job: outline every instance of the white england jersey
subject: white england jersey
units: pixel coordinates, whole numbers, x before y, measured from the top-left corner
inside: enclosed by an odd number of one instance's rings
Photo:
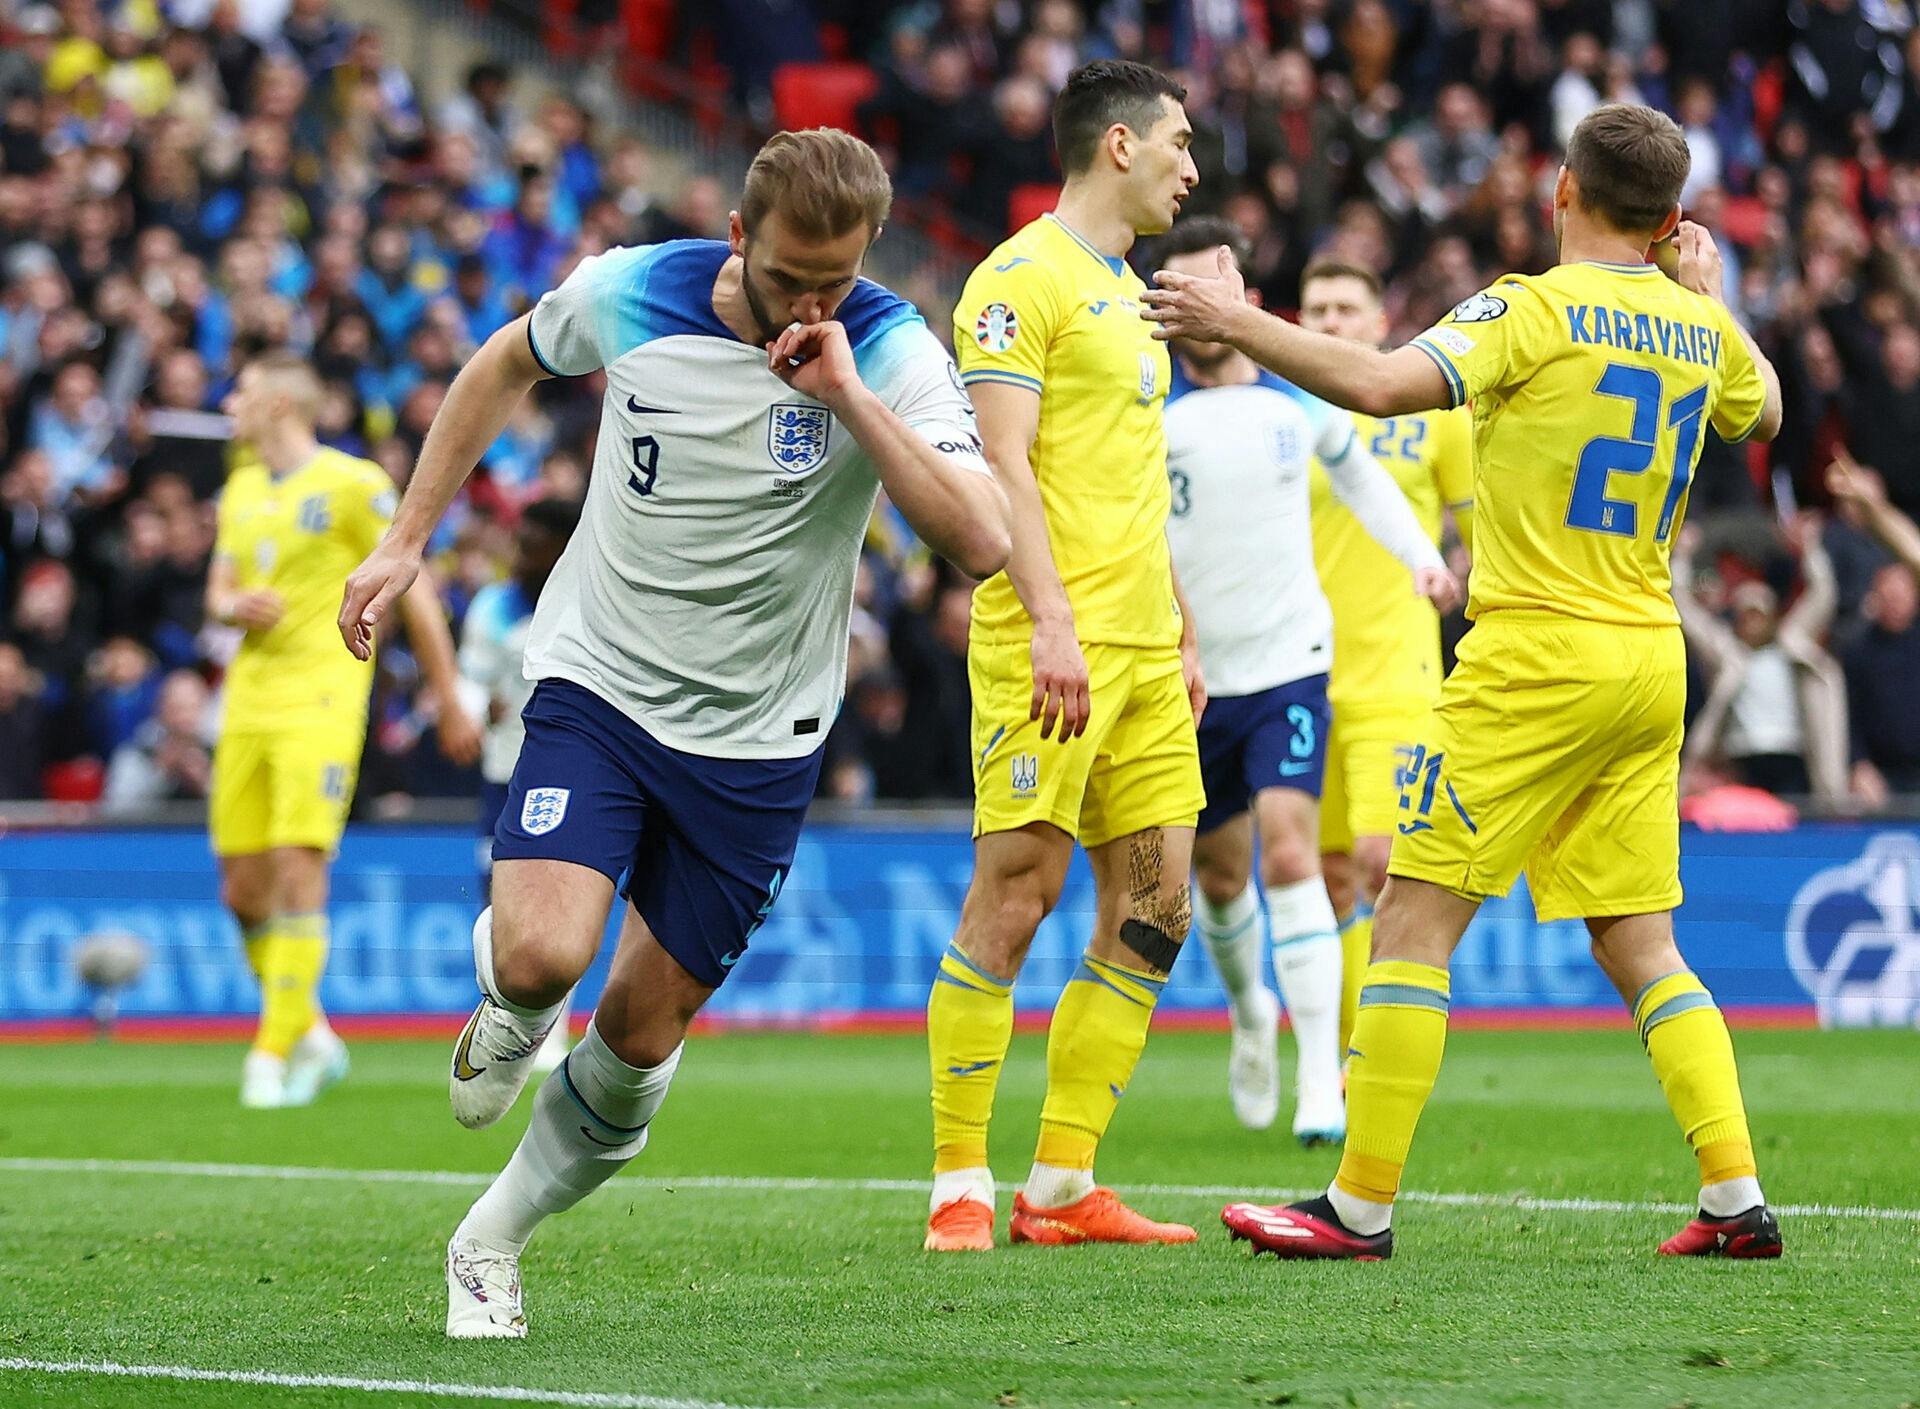
[[[565,678],[607,699],[669,748],[728,758],[799,758],[818,750],[842,702],[856,564],[879,486],[876,471],[847,429],[821,404],[788,387],[769,371],[764,348],[738,340],[711,308],[713,283],[729,252],[720,241],[679,242],[613,250],[586,260],[535,308],[529,330],[535,356],[549,373],[574,376],[605,368],[607,385],[591,482],[581,521],[536,607],[525,656],[528,679]],[[862,380],[902,420],[964,468],[988,475],[970,407],[950,357],[909,304],[864,278],[839,306]]]
[[[521,713],[532,692],[532,682],[525,677],[524,660],[534,606],[518,583],[510,579],[482,587],[469,605],[463,624],[458,660],[460,676],[473,689],[467,705],[485,728],[480,767],[484,781],[501,785],[509,782],[525,736]],[[503,702],[500,720],[489,722],[489,703],[495,698]]]
[[[1178,577],[1192,615],[1209,694],[1226,698],[1250,695],[1332,670],[1332,616],[1313,563],[1308,471],[1315,455],[1326,466],[1337,494],[1380,542],[1410,567],[1439,567],[1442,562],[1392,479],[1357,439],[1351,416],[1262,369],[1254,383],[1200,388],[1187,379],[1177,357],[1165,415],[1172,503],[1168,532]]]

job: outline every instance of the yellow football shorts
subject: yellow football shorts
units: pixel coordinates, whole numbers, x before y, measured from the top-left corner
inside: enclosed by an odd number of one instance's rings
[[[975,784],[974,835],[1012,830],[1036,821],[1051,823],[1090,848],[1139,831],[1166,826],[1194,826],[1204,802],[1196,733],[1177,649],[1091,644],[1083,646],[1089,670],[1090,723],[1084,733],[1063,744],[1057,732],[1043,740],[1039,722],[1029,718],[1033,686],[1029,645],[1018,642],[970,647],[968,658]]]
[[[1428,724],[1402,758],[1390,874],[1435,882],[1466,896],[1505,895],[1524,870],[1540,920],[1663,912],[1679,905],[1678,774],[1685,696],[1685,646],[1678,626],[1630,627],[1584,622],[1544,612],[1501,611],[1484,617],[1468,632]]]
[[[1320,850],[1324,853],[1350,853],[1356,836],[1393,836],[1397,823],[1398,769],[1402,754],[1423,732],[1430,707],[1416,700],[1377,704],[1335,706],[1320,808]]]
[[[223,733],[214,752],[210,826],[213,851],[220,856],[252,854],[280,847],[314,847],[330,854],[336,850],[351,803],[365,736],[365,719],[357,717],[316,727],[275,730],[230,730]]]

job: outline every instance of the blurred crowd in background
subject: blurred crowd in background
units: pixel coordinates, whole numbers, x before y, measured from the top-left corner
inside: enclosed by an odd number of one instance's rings
[[[1688,786],[1703,796],[1731,784],[1859,810],[1920,789],[1920,635],[1912,574],[1893,563],[1873,526],[1920,513],[1920,28],[1902,0],[705,0],[580,8],[615,39],[624,9],[648,13],[669,63],[722,63],[741,110],[768,128],[823,100],[883,150],[900,186],[902,216],[967,258],[1047,203],[1057,180],[1047,123],[1053,93],[1076,63],[1114,54],[1160,62],[1187,83],[1202,182],[1190,207],[1232,219],[1255,251],[1249,275],[1272,309],[1291,310],[1307,259],[1331,254],[1383,270],[1396,340],[1417,331],[1499,273],[1541,271],[1554,257],[1547,208],[1562,141],[1582,114],[1607,99],[1645,100],[1677,116],[1695,153],[1686,209],[1720,238],[1730,300],[1778,364],[1787,395],[1786,434],[1772,447],[1729,447],[1708,436],[1677,572],[1698,674]],[[286,345],[310,355],[328,387],[322,439],[380,462],[402,486],[447,384],[468,354],[590,253],[611,245],[723,233],[731,193],[709,174],[662,177],[658,153],[498,63],[473,66],[450,99],[430,103],[375,29],[348,24],[327,0],[0,0],[0,798],[101,799],[109,808],[204,795],[221,668],[237,641],[201,617],[214,506],[231,454],[220,403],[247,355]],[[831,738],[822,789],[845,799],[967,799],[966,583],[929,557],[883,504],[860,577],[847,707]],[[517,514],[532,499],[585,493],[602,386],[594,377],[543,383],[488,454],[434,544],[455,629],[473,592],[503,573]],[[366,816],[474,786],[437,756],[411,659],[384,651],[358,808]],[[949,317],[930,278],[909,288],[943,337]]]

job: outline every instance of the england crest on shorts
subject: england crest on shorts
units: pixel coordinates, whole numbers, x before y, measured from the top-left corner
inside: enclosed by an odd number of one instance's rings
[[[780,402],[769,409],[768,450],[779,474],[789,477],[804,475],[819,467],[827,453],[831,416],[824,406]]]
[[[566,814],[571,790],[567,788],[540,787],[529,789],[524,797],[520,820],[522,831],[531,836],[540,836],[552,831],[562,823]]]

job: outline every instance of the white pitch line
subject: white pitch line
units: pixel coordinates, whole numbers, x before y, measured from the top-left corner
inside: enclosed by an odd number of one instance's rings
[[[713,1401],[659,1396],[482,1385],[413,1380],[396,1380],[159,1365],[128,1365],[115,1362],[51,1361],[9,1357],[0,1359],[0,1371],[62,1375],[82,1375],[294,1388],[332,1388],[378,1393],[401,1393],[450,1398],[574,1406],[578,1409],[748,1409]]]
[[[493,1174],[452,1171],[424,1171],[133,1160],[13,1157],[0,1159],[0,1173],[86,1173],[441,1186],[483,1187],[493,1182]],[[619,1186],[630,1189],[801,1192],[925,1192],[925,1180],[864,1178],[748,1176],[623,1176]],[[1403,1190],[1398,1197],[1406,1202],[1455,1207],[1598,1214],[1691,1213],[1694,1206],[1680,1202],[1538,1197],[1522,1193],[1488,1193]],[[1115,1185],[1120,1192],[1180,1197],[1294,1199],[1314,1196],[1324,1190],[1152,1183]],[[1920,1208],[1811,1204],[1773,1205],[1778,1215],[1909,1222],[1920,1222]],[[1002,1183],[1002,1190],[1016,1190],[1019,1184]]]

